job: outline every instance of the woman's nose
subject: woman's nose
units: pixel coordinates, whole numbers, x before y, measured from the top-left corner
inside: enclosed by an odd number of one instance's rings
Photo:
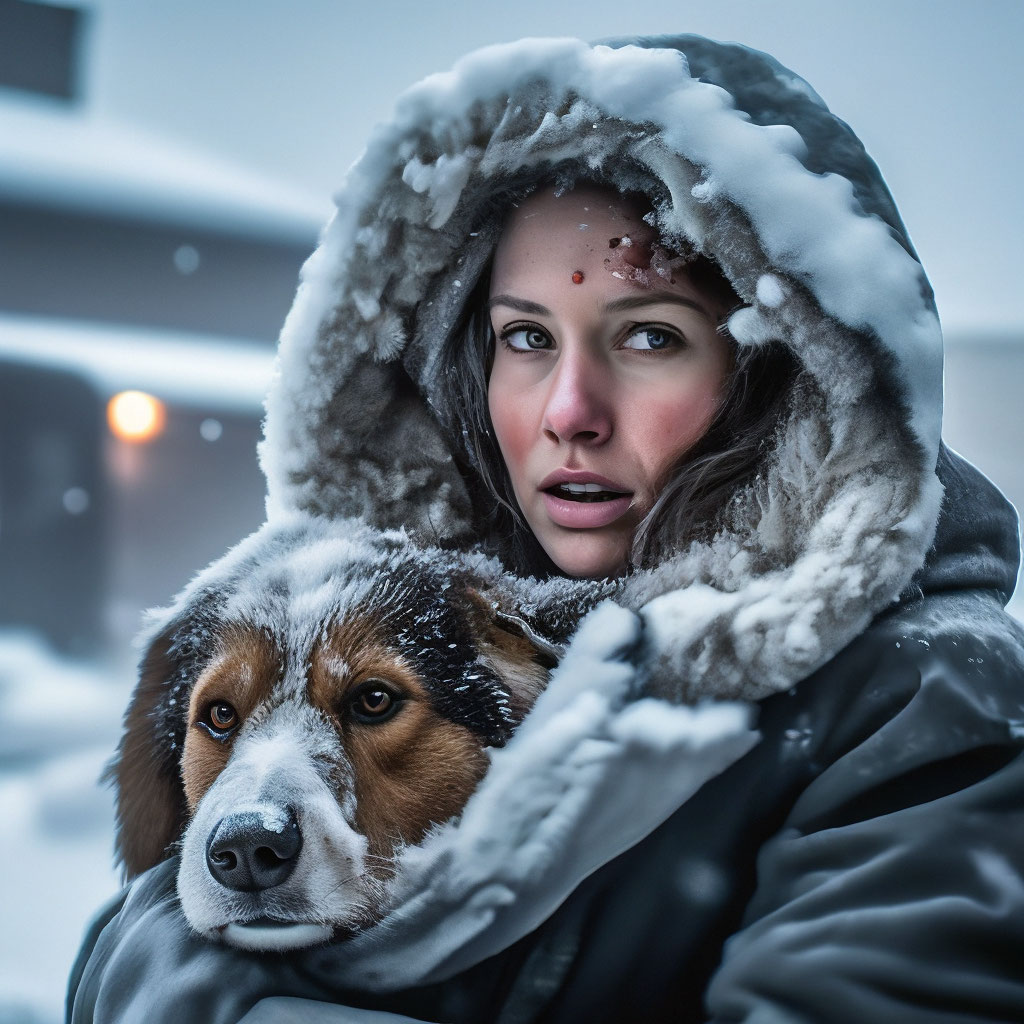
[[[553,441],[583,443],[590,445],[603,443],[611,436],[613,421],[610,383],[593,358],[584,352],[563,352],[553,375],[544,411],[543,430]]]

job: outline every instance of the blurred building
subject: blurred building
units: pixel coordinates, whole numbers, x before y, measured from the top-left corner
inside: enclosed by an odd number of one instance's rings
[[[87,654],[135,632],[140,608],[165,601],[198,569],[262,521],[263,482],[255,460],[262,400],[271,372],[274,343],[294,292],[299,268],[315,242],[320,210],[304,196],[162,138],[92,116],[78,85],[88,37],[88,8],[0,0],[0,626],[19,625],[43,631],[58,648]]]

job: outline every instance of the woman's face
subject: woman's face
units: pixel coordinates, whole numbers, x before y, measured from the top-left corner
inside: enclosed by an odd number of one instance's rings
[[[706,433],[718,407],[731,361],[730,346],[715,328],[726,311],[655,245],[655,232],[641,219],[643,210],[613,191],[581,187],[557,198],[551,191],[533,195],[512,213],[496,249],[490,296],[490,315],[496,341],[488,393],[491,421],[522,513],[544,550],[565,574],[577,577],[616,576],[625,570],[635,529],[652,506],[672,466]]]

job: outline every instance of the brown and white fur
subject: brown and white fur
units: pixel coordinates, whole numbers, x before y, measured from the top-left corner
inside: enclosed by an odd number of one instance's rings
[[[458,815],[489,765],[487,749],[503,745],[540,692],[577,617],[601,591],[596,585],[557,580],[548,587],[548,604],[524,607],[525,589],[488,559],[414,548],[402,533],[380,534],[354,522],[334,524],[306,517],[262,529],[198,576],[172,607],[159,614],[126,719],[126,730],[110,774],[118,789],[119,852],[129,876],[138,875],[180,845],[178,895],[191,928],[204,936],[249,949],[290,949],[352,934],[381,919],[387,908],[387,886],[397,853],[420,842],[433,826]]]

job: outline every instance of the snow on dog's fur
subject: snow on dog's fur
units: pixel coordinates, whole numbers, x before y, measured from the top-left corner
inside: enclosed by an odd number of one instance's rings
[[[602,593],[600,585],[561,580],[529,588],[483,557],[413,547],[402,532],[377,533],[354,521],[335,523],[304,517],[264,527],[198,576],[171,607],[155,614],[119,753],[109,772],[118,789],[119,853],[130,877],[155,864],[180,841],[179,896],[186,918],[198,933],[251,949],[292,948],[359,931],[383,917],[396,853],[421,841],[433,825],[457,816],[489,765],[487,749],[503,745],[538,695],[579,615]]]

